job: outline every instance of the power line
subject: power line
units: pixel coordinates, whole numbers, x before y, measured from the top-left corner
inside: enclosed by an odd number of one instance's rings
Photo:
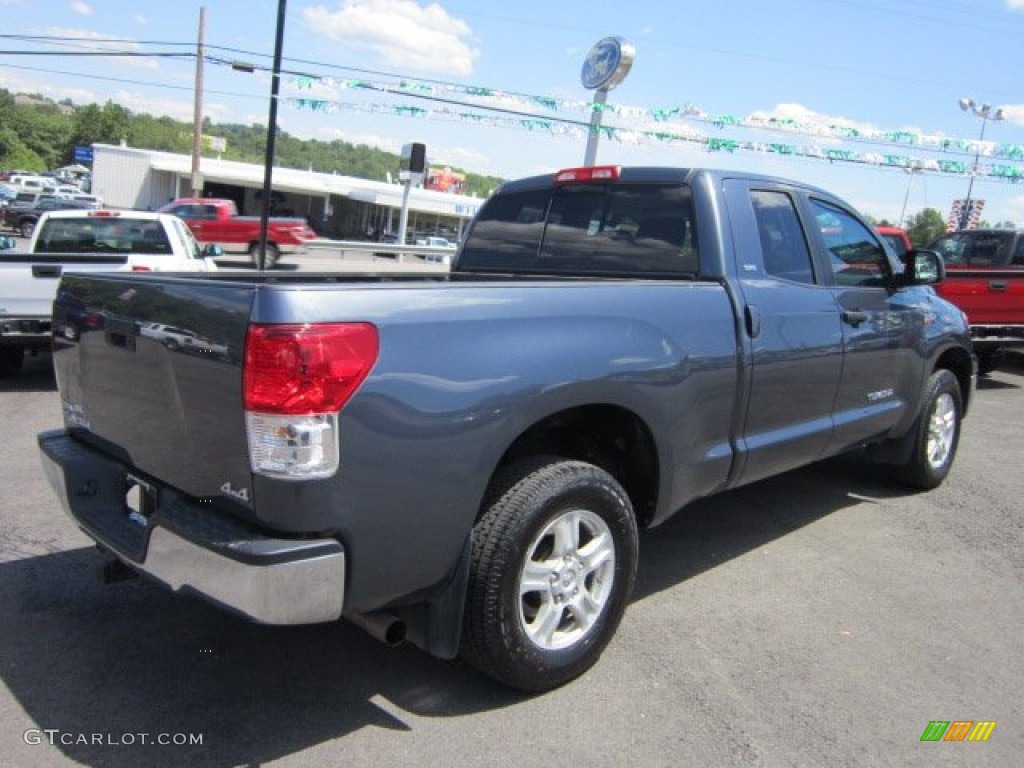
[[[79,72],[71,72],[63,70],[8,64],[0,65],[6,68],[50,74],[57,74],[94,80],[116,82],[126,84],[192,92],[194,88],[190,85],[175,85],[161,82],[138,80],[108,76],[92,75]],[[262,94],[250,94],[235,92],[206,89],[206,93],[219,95],[262,100],[266,97]]]

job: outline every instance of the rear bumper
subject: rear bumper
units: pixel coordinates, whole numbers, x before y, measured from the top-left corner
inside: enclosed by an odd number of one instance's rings
[[[0,344],[33,347],[49,347],[52,343],[51,333],[52,323],[51,318],[47,316],[6,316],[0,316]]]
[[[970,329],[972,344],[976,350],[992,350],[1007,347],[1024,347],[1024,325],[972,325]]]
[[[38,438],[44,472],[70,517],[89,536],[137,571],[147,574],[175,590],[194,591],[212,601],[262,623],[284,625],[334,621],[342,615],[345,583],[345,550],[335,539],[292,540],[274,537],[215,510],[211,501],[197,500],[171,489],[134,477],[130,468],[70,436],[65,430],[40,433]],[[148,500],[141,512],[128,507],[128,491],[137,486],[133,493],[144,495]]]

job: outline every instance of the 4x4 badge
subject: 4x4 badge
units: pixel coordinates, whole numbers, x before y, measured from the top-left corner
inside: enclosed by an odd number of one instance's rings
[[[249,502],[249,493],[247,488],[243,488],[236,490],[232,486],[229,480],[223,484],[220,488],[222,492],[229,495],[246,502]]]

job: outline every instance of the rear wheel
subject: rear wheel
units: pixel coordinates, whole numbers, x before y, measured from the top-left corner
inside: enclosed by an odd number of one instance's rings
[[[11,377],[18,374],[23,366],[25,355],[25,348],[16,346],[0,346],[0,378]]]
[[[280,251],[276,244],[268,242],[266,246],[264,264],[265,269],[273,268],[279,259],[280,255]],[[250,247],[249,254],[250,258],[254,266],[258,268],[260,260],[260,248],[259,243],[255,243]]]
[[[913,487],[923,490],[935,488],[943,482],[951,469],[959,439],[962,417],[963,401],[959,384],[955,376],[948,370],[940,370],[933,373],[928,381],[926,393],[922,408],[914,427],[914,442],[910,460],[904,466],[906,482]]]
[[[461,655],[478,669],[508,685],[528,692],[552,689],[582,674],[596,662],[619,624],[634,582],[637,562],[637,528],[630,501],[617,481],[601,468],[582,462],[548,458],[516,465],[497,481],[486,511],[474,530],[474,544]]]

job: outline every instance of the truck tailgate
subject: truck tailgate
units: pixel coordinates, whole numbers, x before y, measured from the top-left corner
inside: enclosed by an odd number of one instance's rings
[[[19,316],[37,315],[49,317],[60,277],[65,271],[110,271],[122,268],[127,258],[121,255],[112,255],[108,257],[92,256],[88,259],[76,260],[74,255],[66,254],[41,255],[25,254],[3,254],[0,260],[0,315]]]
[[[253,290],[251,285],[197,283],[184,277],[77,275],[64,276],[54,310],[54,326],[66,330],[54,336],[54,361],[66,423],[83,439],[111,453],[116,458],[197,498],[223,496],[222,488],[248,488],[251,484],[242,400],[242,362],[246,326]]]

